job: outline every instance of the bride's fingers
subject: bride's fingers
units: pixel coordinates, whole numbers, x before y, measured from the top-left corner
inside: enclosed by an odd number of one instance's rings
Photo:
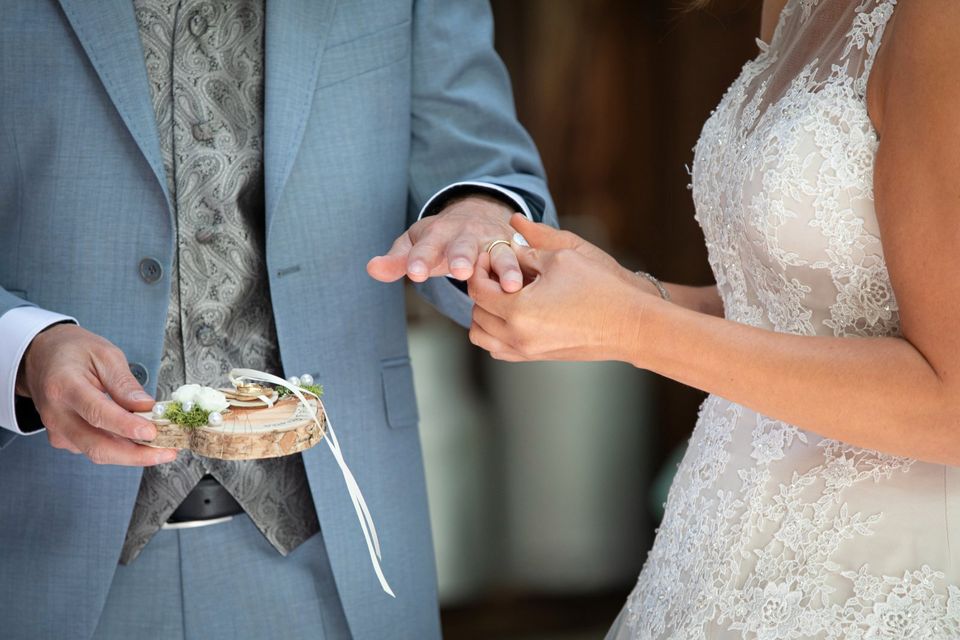
[[[475,345],[489,352],[492,357],[499,360],[503,360],[513,362],[525,361],[526,359],[512,349],[504,342],[488,333],[481,327],[477,323],[473,323],[469,332],[469,339]]]
[[[569,249],[575,248],[579,241],[578,236],[569,232],[559,230],[545,224],[531,221],[521,214],[514,214],[511,218],[510,223],[526,240],[532,247],[550,250]]]
[[[499,283],[491,277],[489,270],[489,265],[478,264],[474,274],[468,281],[468,294],[475,303],[480,306],[495,314],[497,313],[493,306],[501,304],[503,298],[513,294],[508,294],[504,293]]]
[[[472,316],[472,321],[487,333],[494,336],[503,335],[507,329],[507,324],[502,318],[498,317],[479,306],[474,305]]]
[[[529,286],[537,280],[544,270],[544,256],[538,249],[522,247],[515,247],[515,253],[519,266],[524,275],[525,284]]]

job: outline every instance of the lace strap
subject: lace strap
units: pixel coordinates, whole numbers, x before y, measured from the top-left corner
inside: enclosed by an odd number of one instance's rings
[[[851,29],[847,36],[847,41],[843,53],[843,58],[847,59],[856,52],[864,52],[861,72],[855,76],[856,87],[859,93],[865,94],[868,79],[882,42],[883,34],[897,4],[897,0],[864,0],[857,9]]]

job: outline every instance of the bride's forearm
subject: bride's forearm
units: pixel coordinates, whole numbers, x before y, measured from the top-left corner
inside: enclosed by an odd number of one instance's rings
[[[947,382],[908,341],[900,338],[843,338],[802,336],[778,333],[729,321],[656,300],[644,304],[628,357],[635,365],[726,398],[774,418],[853,445],[944,464],[960,465],[960,390]]]
[[[724,313],[723,303],[716,285],[700,286],[690,286],[671,283],[662,283],[670,294],[671,302],[690,310],[717,317],[723,317]],[[656,290],[651,293],[658,293]]]

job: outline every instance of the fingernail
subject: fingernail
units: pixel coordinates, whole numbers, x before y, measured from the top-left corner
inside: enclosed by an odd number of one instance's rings
[[[137,428],[135,432],[136,433],[136,437],[140,440],[148,441],[154,439],[156,436],[156,431],[154,427],[145,425]]]
[[[522,285],[522,277],[520,273],[514,272],[508,272],[503,276],[502,280],[505,282],[510,282],[516,284]]]
[[[518,245],[524,247],[529,247],[529,244],[525,238],[521,233],[517,232],[513,235],[513,242]]]
[[[130,395],[130,399],[134,401],[143,401],[154,400],[150,395],[143,391],[135,391]]]
[[[165,452],[159,453],[155,455],[154,459],[157,464],[161,464],[171,462],[176,459],[177,455],[176,451],[172,452]]]
[[[410,265],[410,273],[417,275],[426,275],[427,269],[425,263],[417,261]]]
[[[451,269],[466,269],[471,267],[469,260],[463,258],[459,258],[453,260],[450,265]]]

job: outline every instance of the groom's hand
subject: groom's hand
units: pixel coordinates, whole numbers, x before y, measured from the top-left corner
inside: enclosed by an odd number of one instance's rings
[[[509,241],[516,231],[510,226],[511,209],[496,199],[480,196],[470,196],[453,201],[437,214],[420,220],[394,242],[392,247],[386,255],[373,258],[367,265],[367,271],[374,279],[384,282],[393,282],[405,276],[416,282],[422,282],[431,277],[449,275],[461,281],[469,280],[473,275],[479,258],[495,240]],[[523,277],[515,254],[509,244],[495,245],[490,252],[491,273],[498,279],[503,292],[516,292],[522,287]]]
[[[85,456],[97,464],[145,466],[169,462],[176,458],[176,450],[155,448],[137,444],[131,440],[152,440],[156,435],[156,428],[147,419],[134,415],[134,411],[149,411],[154,402],[132,375],[123,352],[103,338],[72,324],[62,324],[51,327],[36,336],[26,351],[17,380],[16,393],[31,398],[47,431],[47,435],[52,446]]]

